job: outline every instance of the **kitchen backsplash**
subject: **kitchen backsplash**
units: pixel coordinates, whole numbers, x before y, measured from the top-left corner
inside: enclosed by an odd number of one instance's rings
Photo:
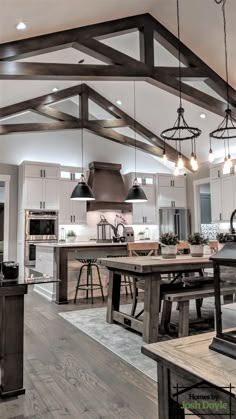
[[[81,225],[60,225],[60,229],[63,228],[65,229],[65,233],[67,234],[69,230],[73,230],[77,236],[77,240],[80,241],[97,240],[97,224],[99,223],[101,215],[104,215],[108,222],[114,225],[117,221],[117,223],[121,222],[125,224],[133,226],[135,236],[135,240],[140,240],[145,239],[148,235],[151,240],[158,240],[158,225],[132,225],[132,221],[132,214],[130,213],[123,214],[118,212],[110,211],[103,212],[99,211],[87,212],[87,224]]]

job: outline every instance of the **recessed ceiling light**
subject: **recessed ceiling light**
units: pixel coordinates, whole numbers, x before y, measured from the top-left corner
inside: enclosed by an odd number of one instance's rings
[[[56,88],[55,86],[52,90],[52,92],[57,92],[58,90],[57,86]]]
[[[206,114],[205,113],[201,113],[200,116],[200,118],[205,119],[206,118]]]
[[[20,22],[16,25],[16,29],[19,30],[25,30],[27,26],[26,25],[24,22]]]
[[[122,101],[121,100],[117,100],[116,102],[118,105],[122,105]]]

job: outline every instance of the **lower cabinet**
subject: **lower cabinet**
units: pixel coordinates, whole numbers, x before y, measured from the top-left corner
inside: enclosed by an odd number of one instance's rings
[[[85,224],[87,220],[86,219],[86,202],[74,201],[70,199],[71,194],[73,190],[77,184],[77,182],[69,181],[60,181],[60,203],[59,220],[59,224],[67,224],[65,225],[74,224]]]

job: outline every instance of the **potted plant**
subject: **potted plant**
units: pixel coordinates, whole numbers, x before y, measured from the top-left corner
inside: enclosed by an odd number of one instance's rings
[[[67,238],[68,242],[74,242],[76,238],[76,234],[73,230],[69,230],[67,233]]]
[[[204,238],[205,237],[201,234],[197,232],[198,233],[193,233],[193,234],[189,236],[188,241],[190,244],[190,248],[191,256],[194,257],[202,257],[203,255],[203,253],[204,245],[208,244],[208,239]]]
[[[225,243],[226,243],[227,239],[227,233],[217,233],[216,238],[218,242],[218,251],[219,251],[223,248]]]
[[[171,232],[167,233],[164,233],[160,236],[161,250],[162,257],[166,259],[172,258],[176,258],[177,250],[177,243],[179,243],[178,236]]]

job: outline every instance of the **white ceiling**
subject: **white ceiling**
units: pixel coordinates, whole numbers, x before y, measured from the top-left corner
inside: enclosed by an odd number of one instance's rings
[[[176,0],[170,0],[103,0],[72,0],[39,0],[0,0],[1,9],[0,24],[0,41],[5,42],[13,40],[66,29],[137,14],[148,12],[152,14],[171,31],[176,34]],[[188,46],[224,78],[223,35],[221,8],[215,4],[214,0],[180,0],[181,32],[181,37],[184,43]],[[136,118],[144,125],[158,135],[164,129],[173,124],[176,118],[176,110],[178,106],[178,98],[144,82],[136,82]],[[0,106],[4,106],[50,92],[54,86],[62,89],[79,83],[75,82],[59,81],[0,81]],[[184,102],[186,118],[190,125],[199,127],[202,131],[202,136],[198,139],[197,151],[200,161],[207,161],[209,145],[207,134],[217,126],[221,118],[192,104]],[[119,98],[122,102],[121,109],[133,116],[134,109],[133,98],[133,82],[110,82],[101,81],[87,83],[114,103]],[[236,0],[227,0],[228,42],[230,83],[236,87],[236,74],[234,70],[236,63],[236,50],[234,46],[234,40],[236,36],[236,28],[234,20],[236,15]],[[83,58],[86,63],[100,63],[94,59],[69,47],[69,49],[42,55],[25,60],[30,61],[66,63],[76,63]],[[138,35],[134,33],[125,35],[102,41],[109,45],[138,59]],[[176,60],[155,41],[155,59],[156,65],[168,65],[173,66],[177,64]],[[23,32],[16,31],[15,26],[20,21],[24,21],[27,25],[27,30]],[[218,143],[215,147],[217,157],[223,157],[223,144]],[[199,83],[198,88],[216,97],[215,93],[209,90],[203,83]],[[190,146],[185,144],[183,150],[186,154],[190,154]],[[25,122],[25,115],[19,117],[13,122]],[[92,113],[100,118],[99,110],[94,107]],[[199,117],[203,111],[206,115],[205,120]],[[236,154],[236,144],[231,151]]]

